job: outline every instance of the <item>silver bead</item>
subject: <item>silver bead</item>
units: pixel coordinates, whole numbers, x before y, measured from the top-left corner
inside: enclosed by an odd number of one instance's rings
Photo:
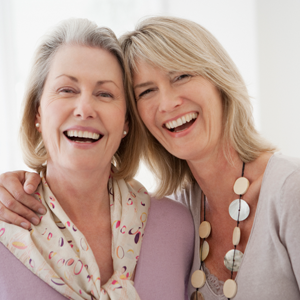
[[[244,220],[249,216],[250,212],[250,208],[246,201],[245,201],[242,199],[237,199],[233,201],[232,201],[229,207],[229,213],[232,219],[234,219],[236,222],[238,219],[239,201],[241,201],[240,204],[240,208],[239,221],[243,221]]]

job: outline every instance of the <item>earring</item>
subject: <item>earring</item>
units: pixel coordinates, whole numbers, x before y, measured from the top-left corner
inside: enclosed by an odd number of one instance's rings
[[[126,135],[127,133],[128,132],[124,130],[123,134]]]
[[[35,125],[37,129],[38,128],[40,127],[40,123],[36,123]]]

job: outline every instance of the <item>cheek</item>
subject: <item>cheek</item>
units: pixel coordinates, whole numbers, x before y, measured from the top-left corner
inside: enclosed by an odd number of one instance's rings
[[[151,127],[151,121],[153,117],[152,115],[153,115],[150,107],[147,106],[144,102],[140,101],[141,102],[137,102],[137,109],[140,116],[144,124],[150,129],[149,127]]]

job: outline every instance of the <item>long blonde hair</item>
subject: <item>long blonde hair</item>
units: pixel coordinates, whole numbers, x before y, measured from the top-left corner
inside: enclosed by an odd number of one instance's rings
[[[136,69],[136,61],[140,60],[168,71],[188,71],[201,76],[211,81],[221,93],[223,104],[224,127],[223,135],[224,155],[231,162],[230,150],[231,146],[237,152],[241,160],[247,163],[254,160],[263,152],[276,150],[273,146],[262,138],[255,128],[252,113],[252,107],[245,84],[237,68],[225,50],[210,32],[198,24],[188,20],[171,17],[150,17],[138,24],[135,31],[123,35],[120,40],[126,62],[129,66],[132,76]],[[188,183],[195,181],[186,161],[175,157],[164,148],[147,129],[147,144],[143,149],[143,156],[152,170],[159,178],[158,196],[171,194]]]

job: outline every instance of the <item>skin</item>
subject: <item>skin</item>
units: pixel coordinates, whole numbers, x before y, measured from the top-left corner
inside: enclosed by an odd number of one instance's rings
[[[143,121],[149,130],[156,138],[170,153],[179,158],[186,160],[194,176],[207,198],[206,207],[206,218],[212,226],[212,233],[207,240],[210,246],[210,253],[205,262],[210,272],[225,282],[230,276],[230,271],[222,266],[224,254],[232,248],[232,233],[237,221],[232,220],[228,212],[228,208],[231,202],[239,197],[232,191],[235,180],[241,176],[242,162],[235,150],[231,147],[231,154],[233,161],[233,165],[228,162],[224,155],[222,145],[223,121],[223,114],[222,99],[218,90],[210,81],[200,76],[184,73],[169,73],[159,68],[150,65],[143,61],[138,61],[138,70],[134,75],[133,81],[138,110]],[[240,223],[242,238],[237,248],[244,253],[251,230],[260,190],[263,174],[271,154],[265,152],[256,160],[246,165],[244,176],[250,181],[250,186],[243,199],[247,201],[251,209],[251,213],[248,219]],[[179,132],[172,132],[166,128],[165,124],[191,112],[197,113],[197,118],[191,126]]]
[[[143,121],[150,131],[156,138],[170,153],[179,158],[186,160],[194,176],[207,198],[206,207],[206,219],[211,223],[212,233],[207,240],[210,246],[210,253],[205,263],[209,270],[222,281],[226,281],[230,276],[230,272],[223,265],[224,254],[232,248],[232,232],[237,223],[228,215],[228,208],[231,202],[239,197],[233,193],[234,182],[241,176],[242,162],[235,150],[231,147],[230,152],[232,159],[232,163],[228,162],[224,155],[222,142],[223,128],[223,114],[222,99],[218,90],[210,81],[200,76],[184,73],[170,73],[157,67],[152,66],[143,61],[137,61],[137,71],[133,77],[133,82],[138,111]],[[244,253],[253,223],[263,176],[266,166],[272,153],[264,153],[255,160],[246,164],[244,176],[250,181],[250,186],[243,198],[249,204],[251,212],[249,218],[240,223],[242,237],[237,249]],[[197,118],[190,126],[179,132],[171,132],[165,127],[166,122],[178,119],[188,113],[197,113]],[[6,183],[13,175],[9,178],[5,178]],[[33,179],[27,181],[34,183]]]
[[[37,129],[42,135],[48,153],[46,178],[48,184],[64,210],[77,227],[85,236],[94,254],[101,273],[101,284],[106,283],[113,273],[113,264],[111,254],[111,227],[109,199],[107,185],[111,167],[111,158],[118,148],[123,135],[124,130],[128,131],[128,127],[125,121],[126,107],[123,85],[122,71],[116,58],[106,50],[76,45],[66,45],[59,49],[54,58],[49,71],[35,121],[41,124]],[[102,138],[95,143],[81,143],[69,140],[63,132],[74,129],[101,134]]]

